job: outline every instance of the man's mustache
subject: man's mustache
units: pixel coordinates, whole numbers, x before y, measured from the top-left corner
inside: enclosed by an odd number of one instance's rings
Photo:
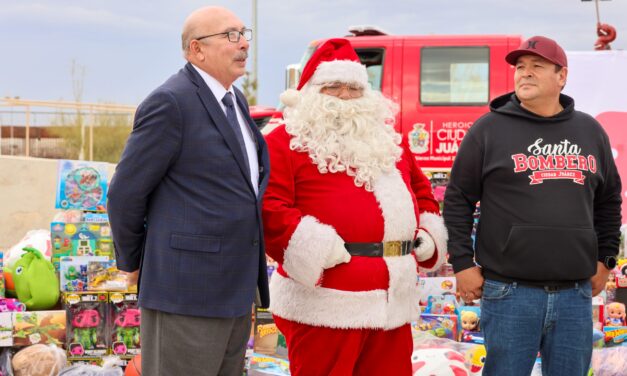
[[[246,51],[238,51],[233,60],[240,61],[246,60],[248,56],[248,52]]]

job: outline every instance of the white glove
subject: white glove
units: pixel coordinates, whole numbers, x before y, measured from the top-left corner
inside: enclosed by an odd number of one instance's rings
[[[346,249],[344,245],[344,241],[338,236],[333,248],[332,248],[324,261],[322,266],[324,269],[328,269],[342,263],[347,263],[351,260],[351,256]]]
[[[435,243],[429,233],[420,228],[418,233],[417,238],[420,243],[418,247],[414,248],[415,256],[418,262],[424,261],[430,259],[433,255],[436,249]]]

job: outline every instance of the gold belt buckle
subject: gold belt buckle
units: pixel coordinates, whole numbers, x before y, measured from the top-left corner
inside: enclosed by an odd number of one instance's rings
[[[402,242],[400,241],[390,241],[386,242],[383,242],[383,256],[386,257],[397,257],[402,255],[402,248],[401,250]]]

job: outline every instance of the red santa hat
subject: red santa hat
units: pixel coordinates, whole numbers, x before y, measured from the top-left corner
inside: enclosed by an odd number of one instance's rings
[[[317,85],[336,81],[348,83],[356,83],[364,87],[368,87],[368,75],[365,66],[361,64],[358,56],[347,39],[339,38],[334,38],[326,41],[314,52],[303,69],[297,89],[300,90],[307,84]],[[281,101],[288,106],[292,106],[296,104],[300,97],[300,93],[292,89],[288,89],[281,96]]]

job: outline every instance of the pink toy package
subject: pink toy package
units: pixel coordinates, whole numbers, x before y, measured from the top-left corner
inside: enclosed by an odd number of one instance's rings
[[[141,316],[137,301],[137,294],[133,293],[124,293],[112,292],[109,296],[109,320],[111,348],[111,352],[116,355],[122,356],[127,355],[136,355],[140,353],[140,328]]]
[[[102,356],[107,353],[107,337],[106,333],[107,313],[107,293],[93,293],[86,292],[82,293],[64,293],[64,299],[68,321],[66,345],[68,358],[85,358]]]

